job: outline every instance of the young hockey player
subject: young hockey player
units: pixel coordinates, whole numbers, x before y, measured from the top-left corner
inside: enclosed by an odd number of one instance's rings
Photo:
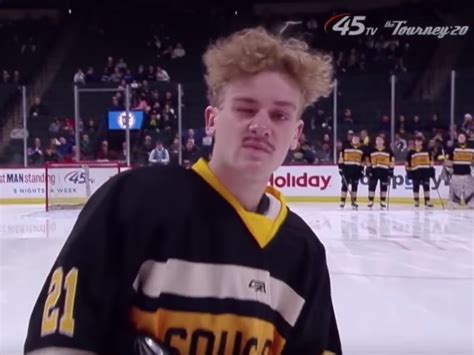
[[[331,296],[330,282],[324,247],[309,226],[287,206],[280,193],[268,185],[271,174],[281,165],[290,148],[295,149],[304,126],[301,117],[305,108],[320,97],[330,95],[332,79],[332,64],[329,58],[309,50],[307,44],[295,39],[285,40],[260,28],[240,31],[212,45],[204,55],[210,105],[205,109],[206,131],[215,137],[211,162],[201,159],[190,168],[159,166],[128,171],[111,179],[95,193],[87,203],[54,265],[34,307],[29,326],[25,347],[26,354],[70,355],[103,354],[132,354],[138,334],[146,334],[174,354],[342,354]]]
[[[366,169],[366,174],[369,179],[369,200],[368,207],[372,208],[374,203],[375,191],[378,183],[380,180],[380,205],[381,209],[386,209],[387,205],[387,191],[390,178],[393,177],[395,161],[393,151],[385,145],[385,139],[381,136],[377,136],[375,142],[375,146],[370,149],[367,154],[366,161],[367,168]]]
[[[432,209],[433,205],[430,199],[430,178],[435,178],[435,170],[433,166],[433,159],[432,154],[424,145],[424,141],[423,136],[419,135],[415,137],[415,147],[408,152],[406,159],[406,170],[407,178],[412,180],[415,205],[415,207],[419,207],[419,192],[420,186],[423,186],[425,207]]]
[[[467,144],[467,137],[465,133],[459,133],[457,139],[456,145],[449,150],[447,156],[445,163],[446,170],[450,176],[449,183],[450,189],[448,207],[453,209],[458,207],[464,197],[465,202],[470,208],[474,208],[474,178],[471,171],[474,163],[474,148],[469,147]]]
[[[340,208],[344,208],[348,190],[348,185],[351,185],[351,204],[353,209],[358,209],[357,198],[357,193],[359,181],[362,177],[363,168],[364,150],[363,146],[360,143],[360,136],[354,133],[351,143],[343,148],[340,154],[338,163],[339,171],[342,180],[340,204]]]

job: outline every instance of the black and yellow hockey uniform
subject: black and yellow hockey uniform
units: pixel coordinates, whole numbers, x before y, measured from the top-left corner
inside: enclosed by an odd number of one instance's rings
[[[341,185],[341,202],[340,206],[344,207],[348,190],[348,185],[351,185],[351,202],[353,207],[357,209],[357,193],[359,180],[361,179],[364,165],[365,151],[363,146],[359,144],[349,144],[351,145],[344,146],[340,154],[338,162],[339,172],[342,178]]]
[[[214,175],[202,159],[190,169],[157,166],[126,172],[111,179],[94,194],[84,208],[51,271],[35,305],[30,321],[25,348],[26,353],[39,349],[48,349],[48,354],[68,354],[67,349],[79,349],[99,354],[133,354],[132,345],[136,333],[151,335],[174,354],[342,354],[332,302],[324,247],[306,223],[288,208],[277,190],[269,187],[266,193],[269,202],[264,215],[246,211]]]
[[[458,143],[448,151],[448,153],[446,157],[445,166],[451,176],[449,180],[450,189],[449,196],[449,206],[453,208],[459,206],[463,197],[465,202],[469,207],[474,208],[474,178],[471,174],[472,167],[474,164],[474,148],[469,147],[467,143],[461,144]]]
[[[381,208],[386,208],[386,201],[389,181],[389,177],[393,177],[395,161],[393,151],[389,148],[378,148],[374,147],[368,150],[366,158],[366,174],[369,179],[369,207],[373,207],[375,192],[378,181],[380,181],[380,193],[381,201],[380,199]]]
[[[413,191],[415,203],[415,207],[419,207],[419,193],[420,185],[423,186],[425,206],[428,207],[433,207],[430,198],[430,178],[435,178],[435,170],[433,166],[433,156],[431,151],[425,148],[418,149],[410,149],[407,155],[405,164],[406,168],[407,178],[412,180],[413,186]]]

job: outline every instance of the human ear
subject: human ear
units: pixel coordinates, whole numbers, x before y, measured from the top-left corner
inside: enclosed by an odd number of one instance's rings
[[[214,136],[215,132],[215,125],[217,118],[217,110],[215,107],[211,106],[207,106],[204,113],[205,119],[205,121],[206,133],[212,135],[210,136]]]
[[[303,120],[299,119],[297,125],[294,136],[293,137],[290,145],[290,149],[292,150],[296,149],[301,135],[303,131],[304,124]]]

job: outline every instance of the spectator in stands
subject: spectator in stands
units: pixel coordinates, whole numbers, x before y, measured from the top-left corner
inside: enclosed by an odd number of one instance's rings
[[[382,115],[381,119],[378,126],[377,131],[385,133],[385,135],[389,135],[391,131],[391,126],[390,117],[387,115]]]
[[[149,118],[147,127],[151,130],[155,130],[158,132],[159,132],[162,124],[161,120],[161,116],[158,111],[153,108],[149,111]],[[159,106],[159,103],[155,103],[155,105],[158,104]]]
[[[34,99],[34,102],[30,109],[29,114],[29,115],[33,117],[42,116],[48,115],[49,111],[47,107],[43,104],[40,97],[38,96],[37,95]]]
[[[351,109],[347,108],[344,111],[342,121],[342,131],[355,130],[355,122],[352,116],[352,112]]]
[[[58,163],[60,159],[57,150],[57,146],[54,144],[50,144],[50,146],[49,147],[45,149],[44,158],[44,162]]]
[[[186,142],[191,140],[194,143],[192,144],[196,144],[195,133],[194,129],[190,128],[189,128],[184,135],[183,142]]]
[[[168,147],[168,149],[170,157],[170,164],[173,165],[178,165],[179,161],[179,152],[181,148],[180,145],[180,141],[178,137],[174,137],[172,144]]]
[[[177,103],[175,98],[172,92],[170,91],[166,91],[165,94],[164,105],[166,110],[166,105],[169,105],[172,112],[174,115],[174,108],[178,107],[177,106]]]
[[[7,70],[3,70],[2,73],[2,78],[0,84],[9,84],[10,82],[10,75]]]
[[[207,132],[205,136],[202,138],[201,145],[201,154],[205,159],[209,160],[209,157],[212,150],[213,142],[213,138],[211,133],[209,132]]]
[[[109,109],[111,111],[122,111],[124,109],[123,105],[120,104],[119,99],[118,97],[114,95],[112,98],[112,103]]]
[[[446,127],[444,123],[439,119],[438,114],[434,113],[429,124],[430,129],[431,128],[433,136],[434,135],[440,131],[445,131],[446,129]]]
[[[316,150],[316,157],[320,164],[329,164],[333,162],[332,153],[331,147],[329,143],[325,142],[321,145],[321,149]]]
[[[110,81],[113,82],[117,83],[121,82],[123,78],[123,74],[122,73],[118,67],[115,67],[111,76],[110,77]]]
[[[88,124],[84,126],[84,132],[88,133],[91,136],[95,135],[97,131],[97,125],[94,119],[89,119],[87,123]]]
[[[117,160],[125,164],[127,163],[127,144],[125,140],[123,143],[122,141],[122,148],[119,153],[117,157]]]
[[[148,164],[149,155],[152,150],[154,149],[153,144],[152,138],[150,135],[146,135],[143,141],[143,142],[136,152],[137,156],[136,157],[137,163],[141,165],[145,165]]]
[[[73,79],[74,84],[79,84],[83,85],[86,83],[85,78],[84,72],[83,72],[81,68],[79,68],[76,72]]]
[[[395,133],[394,145],[392,147],[394,155],[396,162],[404,162],[407,154],[408,152],[408,146],[407,141],[403,138],[402,137],[400,133]]]
[[[125,72],[127,68],[127,64],[124,60],[123,58],[119,58],[119,60],[117,64],[116,63],[116,68],[117,68],[123,73]]]
[[[147,79],[147,74],[145,72],[144,65],[142,64],[141,63],[138,67],[137,73],[135,77],[136,77],[136,80],[140,83]]]
[[[363,146],[368,147],[370,143],[370,138],[366,129],[362,129],[360,133],[360,141]]]
[[[147,100],[147,95],[144,93],[142,93],[138,99],[138,103],[133,108],[133,110],[140,110],[145,112],[149,111],[149,108]]]
[[[413,118],[412,122],[410,126],[410,133],[421,132],[423,132],[424,128],[424,127],[420,119],[420,116],[418,115],[414,115]]]
[[[12,83],[15,84],[22,84],[20,74],[21,73],[17,70],[15,70],[13,74]]]
[[[43,150],[40,138],[36,137],[34,140],[33,146],[30,148],[28,150],[29,163],[35,165],[42,164],[43,162]]]
[[[404,115],[400,115],[398,121],[396,122],[396,126],[395,130],[397,134],[398,133],[403,136],[407,134],[408,132],[408,125],[406,119]]]
[[[178,42],[176,46],[173,50],[171,56],[172,59],[180,58],[184,57],[186,53],[181,43]]]
[[[152,150],[149,155],[149,160],[148,160],[151,165],[168,165],[170,162],[170,158],[168,150],[163,146],[163,142],[157,140],[155,149]]]
[[[88,83],[94,83],[99,82],[99,79],[95,72],[93,67],[91,65],[87,70],[86,74],[85,75],[85,82]]]
[[[198,160],[200,156],[200,153],[198,148],[194,143],[192,139],[188,139],[182,154],[183,164],[184,166],[188,168]]]
[[[166,70],[159,66],[157,66],[156,71],[156,81],[170,81],[170,77]]]
[[[177,117],[175,113],[173,108],[168,104],[165,104],[164,111],[163,109],[162,115],[163,121],[169,123],[172,129],[177,127]]]
[[[59,137],[58,153],[61,160],[67,160],[71,158],[73,152],[72,148],[72,144],[68,142],[64,136]]]
[[[470,113],[466,113],[464,116],[464,120],[461,126],[462,131],[467,132],[473,131],[474,129],[474,122],[471,114]]]
[[[123,80],[126,84],[130,84],[134,81],[134,77],[131,70],[130,69],[126,69],[125,71],[125,75],[123,76]]]
[[[55,118],[50,124],[48,130],[52,136],[58,136],[56,135],[60,132],[61,124],[59,120],[60,119]]]
[[[153,82],[156,81],[156,76],[155,69],[153,65],[151,65],[148,67],[148,71],[146,75],[146,80]]]
[[[97,153],[96,159],[99,161],[107,161],[114,160],[114,158],[115,158],[113,153],[109,148],[109,143],[107,140],[103,140],[101,143],[101,145],[98,152]]]
[[[89,135],[87,133],[83,133],[81,137],[80,146],[80,152],[82,159],[89,160],[93,160],[94,158],[93,150]]]
[[[432,150],[435,163],[441,161],[443,161],[445,156],[445,149],[443,143],[443,138],[438,135],[437,136],[430,140],[429,142],[429,146]]]

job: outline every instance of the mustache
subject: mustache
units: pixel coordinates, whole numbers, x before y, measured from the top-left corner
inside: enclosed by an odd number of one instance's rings
[[[251,136],[246,136],[248,137],[244,137],[243,142],[244,144],[248,143],[255,144],[262,147],[264,150],[270,153],[273,153],[271,152],[275,151],[275,147],[272,143],[265,139],[258,138]]]

